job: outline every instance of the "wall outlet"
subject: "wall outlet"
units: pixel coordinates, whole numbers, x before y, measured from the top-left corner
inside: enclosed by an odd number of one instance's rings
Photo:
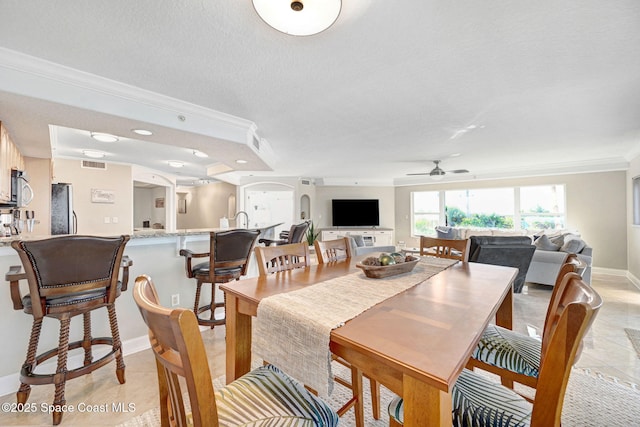
[[[171,306],[178,306],[180,303],[180,295],[178,294],[174,294],[172,295],[171,296]]]
[[[107,224],[111,223],[111,218],[107,216],[105,216],[104,219],[104,223]]]
[[[118,217],[112,217],[111,221],[113,224],[117,224],[119,222]]]

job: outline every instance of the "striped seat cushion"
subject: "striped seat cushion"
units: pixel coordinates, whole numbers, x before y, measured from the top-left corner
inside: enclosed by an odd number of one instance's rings
[[[499,427],[529,427],[533,406],[522,397],[511,390],[487,379],[471,371],[465,369],[459,377],[452,391],[452,422],[454,427],[480,427],[484,426]],[[390,416],[403,425],[403,400],[397,397],[390,402],[388,410]]]
[[[537,339],[494,325],[489,325],[484,332],[472,356],[473,358],[491,365],[517,373],[533,377],[537,377],[539,372],[541,353],[541,341]]]
[[[238,426],[263,427],[272,426],[329,427],[338,425],[338,415],[328,405],[305,389],[302,385],[284,374],[277,368],[271,365],[266,365],[252,371],[222,388],[216,390],[216,401],[220,426]]]

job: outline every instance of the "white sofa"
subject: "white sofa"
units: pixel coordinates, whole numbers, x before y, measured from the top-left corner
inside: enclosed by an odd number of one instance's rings
[[[527,273],[525,281],[535,283],[553,286],[560,269],[569,253],[576,253],[579,259],[585,263],[586,267],[581,273],[584,281],[590,285],[592,268],[593,248],[583,241],[584,245],[578,244],[573,245],[567,242],[573,240],[579,240],[579,233],[563,230],[512,230],[490,229],[479,229],[456,227],[435,227],[439,238],[467,239],[472,236],[519,236],[526,235],[532,238],[533,244],[537,246]],[[552,244],[546,244],[547,238]],[[565,237],[568,245],[565,247]],[[571,249],[578,249],[576,252]],[[541,240],[542,236],[547,236]]]
[[[396,246],[370,246],[366,245],[364,240],[362,236],[356,235],[348,235],[351,244],[352,254],[354,256],[362,255],[370,253],[381,252],[385,252],[390,253],[396,251]]]

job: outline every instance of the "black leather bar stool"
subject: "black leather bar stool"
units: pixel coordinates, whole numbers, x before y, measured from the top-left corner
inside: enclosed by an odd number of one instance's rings
[[[278,245],[282,245],[296,243],[300,243],[305,237],[306,233],[310,226],[311,221],[306,221],[299,224],[292,225],[289,231],[280,233],[281,240],[275,240],[263,238],[259,239],[259,243],[266,245],[264,246]]]
[[[193,311],[196,315],[199,324],[212,327],[225,324],[225,317],[216,319],[214,315],[216,308],[224,307],[224,301],[215,302],[216,283],[225,283],[237,279],[246,274],[249,258],[255,245],[257,238],[260,233],[258,230],[235,229],[226,231],[210,233],[210,250],[206,253],[195,253],[190,250],[182,249],[179,254],[185,257],[185,266],[187,278],[195,278],[197,282],[196,292]],[[200,296],[203,283],[211,283],[211,302],[200,307]],[[192,266],[192,258],[205,258],[209,260]],[[201,318],[200,314],[210,310],[210,319]]]
[[[34,318],[28,346],[27,356],[20,373],[21,384],[17,396],[18,403],[26,403],[31,390],[31,385],[55,384],[54,407],[65,405],[65,389],[66,381],[89,373],[116,359],[116,377],[121,384],[125,382],[125,369],[115,309],[115,300],[127,287],[129,266],[133,264],[123,253],[130,236],[123,236],[112,238],[74,235],[41,240],[12,242],[12,247],[19,253],[24,273],[19,266],[12,266],[6,276],[9,283],[14,310],[22,310]],[[57,347],[36,356],[39,339],[44,318],[54,318],[60,321],[59,343]],[[91,323],[90,312],[103,307],[107,309],[112,337],[91,337]],[[84,326],[84,335],[82,340],[69,343],[70,324],[72,317],[83,314]],[[67,369],[68,350],[84,349],[84,361],[82,367]],[[42,374],[35,373],[36,367],[57,355],[57,367],[55,373]],[[112,350],[97,360],[93,360],[92,348],[96,345],[110,345]],[[23,279],[27,280],[29,293],[22,297],[18,281]],[[56,410],[53,414],[53,425],[61,423],[63,413]],[[122,266],[122,281],[117,280]]]

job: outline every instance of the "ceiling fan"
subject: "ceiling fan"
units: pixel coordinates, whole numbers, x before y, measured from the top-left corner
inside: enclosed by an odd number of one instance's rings
[[[465,169],[458,169],[454,170],[446,171],[439,167],[441,160],[433,160],[435,167],[430,172],[418,173],[412,173],[406,174],[410,176],[421,175],[427,175],[431,176],[434,180],[438,180],[443,178],[446,173],[451,173],[455,174],[464,173],[469,173],[469,171]]]

